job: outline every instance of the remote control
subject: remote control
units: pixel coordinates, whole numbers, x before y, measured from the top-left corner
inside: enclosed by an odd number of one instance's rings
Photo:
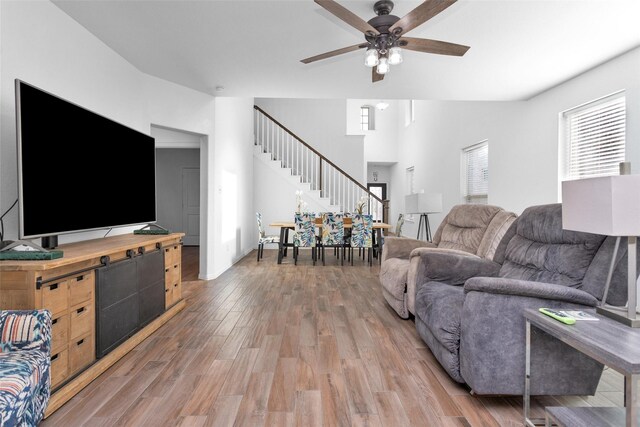
[[[576,319],[563,313],[563,312],[557,310],[546,308],[540,308],[539,311],[544,314],[549,316],[565,324],[572,325],[576,323]]]

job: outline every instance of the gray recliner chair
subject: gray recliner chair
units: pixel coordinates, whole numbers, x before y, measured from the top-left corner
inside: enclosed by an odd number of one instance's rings
[[[499,246],[493,261],[456,254],[426,253],[421,255],[419,271],[424,280],[417,285],[415,323],[419,334],[454,381],[468,384],[476,394],[522,395],[524,391],[525,345],[525,321],[522,313],[527,308],[545,307],[571,309],[588,309],[597,306],[602,298],[607,274],[613,253],[614,237],[562,230],[562,208],[560,204],[529,207],[509,229]],[[559,341],[532,328],[532,369],[536,378],[531,384],[531,395],[594,395],[603,367],[602,365]],[[620,244],[607,302],[614,305],[624,305],[626,301],[626,245]]]
[[[385,299],[401,318],[409,318],[410,313],[414,314],[415,288],[416,283],[421,280],[416,270],[421,253],[438,251],[451,252],[492,260],[498,244],[509,227],[517,216],[496,206],[476,204],[455,205],[441,223],[433,238],[433,242],[405,238],[387,237],[384,243],[379,277]]]

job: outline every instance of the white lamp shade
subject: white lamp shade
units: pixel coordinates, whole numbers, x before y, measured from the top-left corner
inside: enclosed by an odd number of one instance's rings
[[[613,236],[640,236],[640,175],[621,175],[568,181],[562,182],[562,194],[563,202],[562,211],[563,229]]]
[[[416,214],[429,213],[437,213],[442,212],[442,193],[418,193],[405,196],[405,213],[411,214],[416,213]]]

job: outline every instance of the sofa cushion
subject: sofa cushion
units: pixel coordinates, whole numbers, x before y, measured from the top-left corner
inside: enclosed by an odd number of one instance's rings
[[[433,241],[439,248],[454,249],[476,254],[489,224],[495,215],[503,209],[496,206],[486,205],[457,205],[451,209],[436,232]]]
[[[594,257],[604,240],[606,236],[562,230],[561,204],[554,204],[530,207],[526,209],[518,220],[516,227],[516,234],[509,242],[506,249],[505,260],[498,276],[516,279],[557,284],[565,286],[579,287]]]
[[[507,211],[501,210],[493,217],[486,230],[476,253],[480,257],[485,258],[490,260],[494,260],[494,256],[501,241],[505,234],[516,218],[515,214]]]
[[[462,286],[454,286],[438,282],[428,282],[418,286],[418,289],[416,293],[415,314],[430,330],[433,335],[444,348],[451,353],[458,354],[460,343],[460,334],[461,314],[465,297],[464,291]]]

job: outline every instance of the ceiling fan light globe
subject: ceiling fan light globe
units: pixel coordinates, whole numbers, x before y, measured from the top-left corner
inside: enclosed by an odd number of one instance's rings
[[[397,65],[403,62],[403,60],[401,48],[397,47],[392,47],[389,51],[389,57],[388,61],[390,65]]]
[[[390,68],[390,67],[387,57],[382,57],[384,58],[380,58],[380,62],[377,66],[376,71],[378,74],[383,75],[389,72]]]
[[[369,49],[366,51],[365,58],[365,65],[368,67],[374,67],[378,65],[379,63],[379,57],[378,53],[376,49]]]

